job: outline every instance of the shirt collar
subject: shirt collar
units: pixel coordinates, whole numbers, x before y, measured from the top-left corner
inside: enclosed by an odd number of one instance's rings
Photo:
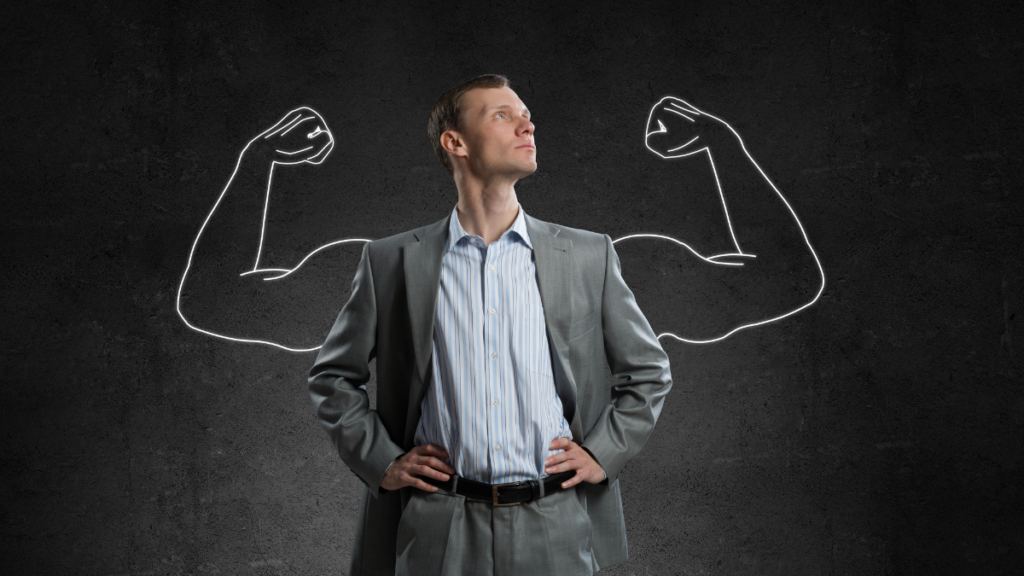
[[[449,225],[445,253],[454,248],[463,237],[472,236],[465,231],[459,220],[456,206],[452,211]],[[510,234],[518,235],[528,248],[533,249],[532,243],[525,222],[525,213],[520,203],[518,211],[518,215],[508,230],[503,233],[499,241]]]

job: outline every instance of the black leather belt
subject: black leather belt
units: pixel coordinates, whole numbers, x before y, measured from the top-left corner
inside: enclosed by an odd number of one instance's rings
[[[475,481],[451,475],[448,481],[437,480],[426,476],[421,476],[421,480],[447,491],[462,495],[471,500],[488,502],[495,506],[511,506],[534,500],[558,491],[562,490],[561,483],[575,476],[576,470],[571,470],[536,480],[524,481],[502,484],[489,484]]]

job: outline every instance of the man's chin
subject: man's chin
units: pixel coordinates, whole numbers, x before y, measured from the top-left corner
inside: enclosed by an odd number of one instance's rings
[[[534,173],[537,169],[537,164],[536,162],[523,166],[521,172],[519,179],[522,179]]]
[[[499,167],[492,175],[496,176],[500,175],[509,179],[520,180],[534,173],[537,169],[537,163],[535,162],[524,162],[517,164],[513,163],[509,163]]]

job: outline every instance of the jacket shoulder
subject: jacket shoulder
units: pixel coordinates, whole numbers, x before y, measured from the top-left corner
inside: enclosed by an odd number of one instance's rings
[[[557,237],[572,240],[575,246],[601,246],[606,242],[604,234],[587,230],[554,223],[536,219],[534,219],[539,225],[548,227],[549,231],[553,233],[557,230]]]
[[[448,215],[441,220],[436,222],[379,239],[373,240],[368,243],[367,249],[373,252],[373,256],[377,256],[378,254],[395,253],[400,250],[402,246],[418,239],[422,239],[429,233],[437,230],[439,226],[447,224]]]

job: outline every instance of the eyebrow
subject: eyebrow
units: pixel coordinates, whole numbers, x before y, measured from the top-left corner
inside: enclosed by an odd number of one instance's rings
[[[487,113],[498,110],[510,110],[512,109],[511,105],[503,104],[501,105],[497,105],[486,108],[484,112]],[[532,113],[526,108],[522,109],[526,112],[526,114],[532,117]]]

